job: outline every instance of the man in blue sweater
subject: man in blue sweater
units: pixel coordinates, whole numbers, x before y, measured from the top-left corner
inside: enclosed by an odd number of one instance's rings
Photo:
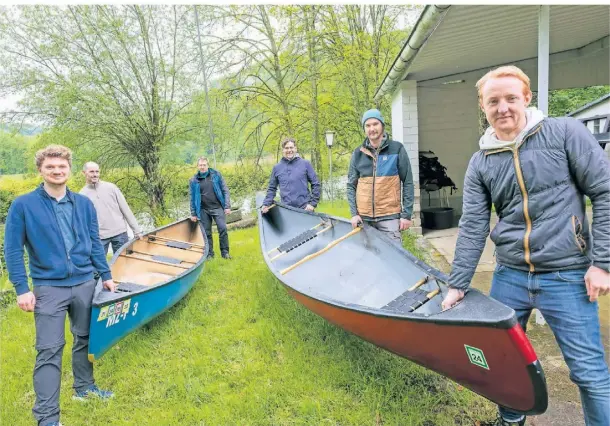
[[[319,201],[320,195],[320,183],[316,174],[310,162],[300,157],[297,153],[296,141],[292,138],[286,138],[281,142],[283,157],[279,163],[273,167],[272,173],[270,178],[266,197],[263,202],[262,213],[267,213],[275,197],[278,185],[279,185],[281,198],[282,203],[309,211],[314,211]]]
[[[5,257],[10,280],[16,289],[18,306],[25,312],[34,312],[37,354],[33,378],[36,397],[33,413],[39,426],[58,426],[60,414],[59,402],[63,348],[65,344],[65,315],[69,315],[74,341],[72,352],[75,399],[82,400],[89,397],[109,398],[113,396],[113,392],[101,390],[95,385],[92,364],[88,359],[89,329],[92,301],[95,287],[94,270],[99,271],[105,288],[113,292],[115,288],[99,237],[97,217],[93,204],[88,198],[70,191],[66,185],[71,170],[72,152],[62,145],[51,145],[36,153],[36,166],[45,182],[33,191],[15,199],[11,205],[7,216],[5,239]],[[33,291],[29,289],[24,259],[24,246],[28,251],[30,275],[33,283]]]

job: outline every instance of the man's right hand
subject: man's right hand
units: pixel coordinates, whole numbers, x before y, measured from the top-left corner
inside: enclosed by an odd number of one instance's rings
[[[21,309],[26,312],[30,312],[34,311],[35,303],[36,305],[36,299],[32,291],[27,292],[21,295],[17,296],[17,303],[20,309]]]
[[[270,207],[271,206],[263,206],[261,207],[261,211],[264,215],[265,214],[269,211]]]
[[[353,228],[355,228],[357,227],[360,222],[360,224],[363,222],[360,216],[358,215],[351,217],[351,223]]]
[[[454,288],[449,288],[446,296],[442,303],[442,307],[443,311],[455,306],[456,304],[464,298],[465,293],[463,290]]]
[[[198,219],[197,216],[191,216],[190,219],[191,221],[196,222],[197,222]]]

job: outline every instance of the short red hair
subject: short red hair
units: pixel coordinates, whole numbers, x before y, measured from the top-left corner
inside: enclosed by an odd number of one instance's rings
[[[519,68],[513,65],[507,66],[502,66],[492,70],[485,74],[482,78],[477,81],[476,85],[478,92],[479,98],[482,98],[482,89],[485,83],[489,80],[494,78],[509,77],[514,77],[520,80],[524,85],[523,91],[524,95],[531,94],[530,82],[530,78]]]

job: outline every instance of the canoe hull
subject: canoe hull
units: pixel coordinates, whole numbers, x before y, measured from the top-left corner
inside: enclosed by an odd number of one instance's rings
[[[517,324],[508,329],[472,325],[446,324],[412,320],[347,309],[312,298],[286,286],[288,293],[304,306],[321,317],[371,343],[445,376],[498,404],[529,414],[539,414],[546,411],[547,405],[545,377],[539,362],[521,327]],[[479,352],[483,355],[478,364],[477,359],[471,360],[467,347],[477,349],[470,356]],[[523,353],[515,343],[520,340],[526,349]]]
[[[296,300],[317,315],[373,344],[439,373],[498,404],[529,414],[540,414],[547,410],[548,399],[544,374],[533,348],[517,321],[515,311],[472,288],[459,304],[443,312],[440,304],[448,289],[448,277],[394,244],[376,229],[366,226],[360,232],[352,231],[351,224],[344,219],[299,210],[279,203],[265,215],[259,214],[260,240],[264,258],[270,270]],[[424,304],[413,306],[411,297],[417,292],[426,296]],[[321,231],[314,239],[310,233]]]
[[[93,306],[92,313],[90,331],[89,358],[92,362],[98,359],[119,341],[132,332],[146,324],[172,307],[188,293],[197,281],[204,268],[204,264],[201,265],[186,275],[166,285],[142,293],[138,293],[128,298],[102,306]]]
[[[188,218],[144,234],[141,240],[132,240],[123,246],[112,258],[110,265],[115,282],[123,278],[130,282],[120,282],[117,292],[111,293],[102,289],[101,281],[98,282],[93,302],[90,324],[89,359],[92,362],[98,359],[118,342],[126,336],[171,308],[189,292],[198,280],[204,269],[208,248],[205,233],[200,222],[192,223]],[[179,239],[170,238],[175,234]]]

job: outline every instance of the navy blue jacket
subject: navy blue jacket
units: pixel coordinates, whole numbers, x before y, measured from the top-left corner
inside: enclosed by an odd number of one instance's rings
[[[295,157],[290,160],[282,158],[280,162],[274,166],[270,178],[266,197],[262,204],[268,206],[272,204],[279,184],[282,203],[298,208],[305,208],[308,203],[314,207],[316,207],[319,201],[320,195],[320,184],[317,176],[310,162],[300,157]],[[311,194],[309,188],[308,183],[311,183]]]
[[[28,252],[30,273],[34,286],[42,285],[59,286],[74,286],[92,279],[95,269],[99,272],[103,280],[111,279],[111,274],[99,236],[97,216],[92,202],[86,197],[67,190],[67,195],[74,205],[72,222],[75,239],[75,244],[67,254],[66,248],[51,200],[44,192],[43,184],[33,191],[16,198],[11,205],[7,215],[4,250],[9,279],[13,284],[18,295],[27,293],[29,289],[24,260],[24,245]]]
[[[209,171],[212,176],[212,181],[214,192],[219,202],[223,207],[223,209],[230,209],[230,197],[228,188],[224,180],[219,172],[209,167]],[[191,216],[197,216],[201,221],[201,197],[199,181],[196,173],[189,181],[190,204]]]

